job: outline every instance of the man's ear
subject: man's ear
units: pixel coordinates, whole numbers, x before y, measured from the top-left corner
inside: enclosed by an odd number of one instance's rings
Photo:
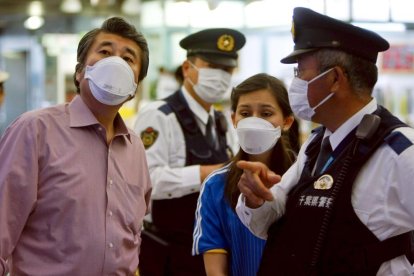
[[[188,70],[190,69],[191,65],[189,60],[185,60],[182,64],[182,73],[184,78],[186,78],[188,75]]]
[[[346,72],[343,68],[339,66],[335,66],[333,72],[334,70],[334,73],[333,84],[331,88],[331,92],[335,92],[339,90],[344,84],[348,82],[348,77]]]

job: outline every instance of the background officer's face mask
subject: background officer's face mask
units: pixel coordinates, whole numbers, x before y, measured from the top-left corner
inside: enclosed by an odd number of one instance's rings
[[[308,99],[308,85],[333,70],[335,68],[331,68],[315,77],[312,80],[308,81],[303,80],[297,77],[293,79],[288,92],[289,101],[294,114],[298,117],[304,120],[311,121],[311,119],[315,113],[315,110],[333,96],[332,92],[328,95],[322,100],[314,107],[310,107]]]
[[[134,73],[128,63],[118,56],[111,56],[98,61],[92,66],[86,66],[85,79],[88,79],[91,92],[95,99],[104,104],[109,105],[117,105],[127,100],[130,96],[134,96],[137,86],[134,79]]]
[[[238,137],[240,146],[246,153],[254,155],[260,154],[265,152],[273,148],[277,142],[281,135],[281,130],[280,126],[275,128],[271,123],[261,118],[255,117],[250,117],[240,120],[237,124],[236,132]]]
[[[188,81],[193,85],[193,89],[200,98],[206,102],[211,104],[216,103],[221,101],[226,93],[230,86],[231,78],[231,74],[225,71],[220,69],[208,68],[197,68],[194,64],[190,63],[198,72],[198,79],[197,84],[192,83],[192,82],[188,77]]]

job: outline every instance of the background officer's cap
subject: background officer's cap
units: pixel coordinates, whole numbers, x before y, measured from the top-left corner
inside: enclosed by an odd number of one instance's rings
[[[187,57],[193,56],[197,56],[210,63],[232,67],[237,67],[237,60],[238,56],[237,51],[243,47],[246,41],[245,36],[241,33],[235,30],[226,28],[215,28],[213,29],[207,29],[191,34],[180,41],[180,46],[187,50]]]
[[[293,21],[291,30],[293,38],[295,44],[293,52],[280,61],[287,64],[296,63],[299,55],[323,48],[330,48],[337,49],[362,58],[374,63],[376,63],[378,52],[384,51],[389,48],[389,43],[379,35],[373,32],[315,12],[307,8],[297,7],[293,13]]]
[[[9,74],[7,72],[3,71],[0,70],[0,83],[2,83],[8,79],[9,78]]]

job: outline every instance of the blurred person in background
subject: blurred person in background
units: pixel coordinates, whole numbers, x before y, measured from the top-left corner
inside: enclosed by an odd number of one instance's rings
[[[289,141],[298,141],[298,128],[294,128],[291,133],[291,127],[295,120],[289,102],[286,88],[282,82],[276,78],[266,74],[261,73],[248,78],[233,89],[231,96],[231,107],[233,124],[236,130],[241,148],[235,157],[225,166],[209,175],[203,184],[198,201],[196,215],[196,222],[193,237],[193,254],[203,255],[207,275],[256,276],[265,244],[265,240],[254,236],[242,223],[237,216],[235,209],[240,193],[237,184],[243,171],[235,165],[239,160],[258,161],[264,163],[273,171],[281,175],[292,165],[296,158],[297,152],[291,148],[297,149],[298,145],[291,146]]]
[[[0,141],[0,275],[35,275],[131,275],[137,271],[143,217],[148,213],[151,185],[144,148],[140,138],[127,128],[118,112],[121,106],[135,96],[138,84],[146,77],[149,60],[149,53],[146,40],[134,27],[121,18],[113,17],[103,22],[102,26],[85,34],[79,42],[74,79],[78,95],[69,103],[24,113],[9,126]]]
[[[4,82],[9,78],[9,74],[7,72],[3,71],[0,70],[0,138],[4,131],[6,122],[6,115],[4,105],[5,97],[5,93]]]
[[[166,99],[153,102],[143,107],[138,114],[134,129],[141,137],[146,150],[151,179],[153,184],[151,220],[146,220],[144,227],[139,273],[144,276],[165,275],[205,275],[202,256],[191,256],[192,236],[196,204],[201,185],[206,176],[229,160],[233,153],[235,141],[228,130],[229,122],[222,113],[214,109],[213,104],[221,101],[230,88],[232,74],[237,66],[238,52],[245,44],[245,36],[236,30],[223,28],[201,30],[180,40],[180,46],[187,51],[187,58],[182,64],[183,83],[180,89]]]

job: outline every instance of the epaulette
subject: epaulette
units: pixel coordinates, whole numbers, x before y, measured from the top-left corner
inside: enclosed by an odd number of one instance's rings
[[[166,115],[168,115],[173,112],[173,111],[168,103],[166,103],[162,105],[157,109],[159,110],[165,114]]]
[[[400,132],[396,131],[391,133],[384,139],[387,144],[399,155],[406,149],[413,145],[412,141],[411,141],[404,135]]]

